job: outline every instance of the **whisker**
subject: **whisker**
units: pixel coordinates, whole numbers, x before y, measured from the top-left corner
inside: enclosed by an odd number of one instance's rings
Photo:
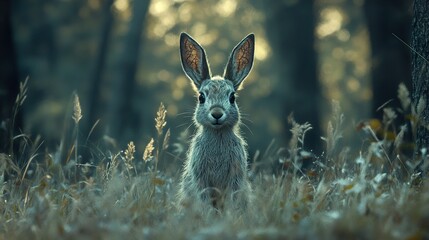
[[[195,124],[194,123],[193,121],[185,130],[186,131],[188,131],[191,126]]]
[[[180,124],[175,127],[177,128],[182,128],[182,127],[187,125],[187,123],[182,123],[184,124]]]
[[[242,121],[246,121],[252,124],[254,123],[251,119],[246,117],[242,117],[241,119]]]
[[[254,136],[253,132],[252,131],[247,125],[248,124],[246,124],[242,122],[241,125],[242,125],[249,131],[252,136]]]
[[[191,111],[184,111],[186,112],[182,112],[175,115],[178,116],[188,115],[187,114],[193,115],[193,112]]]
[[[175,128],[181,128],[185,126],[187,126],[185,130],[186,130],[190,129],[188,128],[194,124],[192,122],[189,127],[188,123],[182,123],[184,124],[180,124]]]
[[[188,124],[190,122],[192,122],[193,124],[194,120],[193,116],[183,116],[180,121],[180,122],[182,126]]]
[[[183,116],[179,119],[181,119],[181,122],[186,122],[193,121],[193,116]]]

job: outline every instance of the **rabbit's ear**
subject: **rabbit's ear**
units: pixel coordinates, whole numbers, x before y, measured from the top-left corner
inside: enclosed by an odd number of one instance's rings
[[[180,38],[180,51],[181,61],[183,69],[186,74],[193,82],[198,89],[199,89],[203,80],[210,79],[211,75],[205,52],[203,48],[193,39],[189,35],[185,33],[181,33]]]
[[[225,79],[232,81],[236,90],[238,89],[243,81],[249,73],[251,69],[253,64],[254,54],[254,42],[255,44],[254,34],[250,34],[242,40],[233,50],[229,58],[229,60],[225,69],[224,76]]]

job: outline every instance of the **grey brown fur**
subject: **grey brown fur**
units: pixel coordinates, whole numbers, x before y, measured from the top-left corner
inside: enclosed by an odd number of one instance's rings
[[[228,61],[223,77],[218,76],[212,77],[204,49],[186,33],[182,33],[180,37],[180,50],[183,70],[192,82],[199,95],[198,101],[194,115],[194,120],[197,130],[191,142],[184,168],[178,196],[180,205],[207,206],[211,205],[217,209],[221,209],[227,204],[239,209],[245,209],[250,201],[251,189],[248,177],[246,144],[240,133],[239,126],[241,122],[239,109],[235,101],[236,92],[252,68],[254,51],[254,35],[250,34],[241,41],[233,50]]]

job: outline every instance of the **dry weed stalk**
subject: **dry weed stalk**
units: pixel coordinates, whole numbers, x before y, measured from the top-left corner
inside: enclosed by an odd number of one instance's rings
[[[160,143],[164,127],[165,127],[167,123],[166,120],[166,114],[167,112],[163,103],[161,101],[159,108],[157,112],[157,116],[155,119],[155,127],[157,131],[158,135],[157,136],[157,141],[156,145],[158,146],[156,150],[155,163],[155,167],[154,171],[156,175],[158,163],[160,156],[161,153],[159,147],[162,144]]]
[[[82,117],[83,117],[82,114],[79,98],[79,96],[75,93],[74,92],[73,107],[73,113],[72,117],[75,122],[75,124],[78,124]]]
[[[29,77],[28,75],[24,81],[25,82],[20,82],[19,85],[19,92],[16,99],[12,112],[12,122],[10,126],[9,127],[9,137],[10,141],[9,146],[9,154],[13,155],[13,151],[14,147],[13,148],[14,140],[14,136],[15,122],[20,108],[24,103],[27,97],[28,83]]]
[[[344,119],[344,116],[342,112],[341,114],[341,109],[340,105],[338,101],[333,100],[332,103],[332,118],[333,119],[328,122],[327,132],[327,136],[322,138],[326,143],[327,158],[328,162],[332,158],[334,153],[334,149],[338,142],[342,137],[341,127],[343,123]]]
[[[43,151],[37,143],[23,170],[14,164],[14,158],[25,159],[22,151],[16,156],[0,153],[0,208],[2,212],[0,238],[21,239],[31,236],[44,239],[57,238],[142,238],[146,237],[161,238],[172,234],[180,238],[200,237],[227,238],[315,238],[319,237],[332,238],[339,236],[346,238],[370,238],[374,236],[381,238],[420,239],[428,237],[427,222],[429,182],[423,172],[411,172],[408,181],[400,181],[398,174],[374,163],[376,155],[383,157],[381,143],[375,142],[367,149],[361,149],[359,156],[354,156],[353,149],[349,152],[334,144],[341,134],[337,121],[331,119],[329,138],[334,152],[329,166],[310,181],[300,175],[291,174],[279,176],[267,174],[257,175],[254,179],[255,206],[246,217],[238,218],[228,213],[214,217],[206,213],[197,216],[194,210],[199,206],[189,205],[189,211],[179,215],[171,205],[175,198],[174,179],[152,178],[152,172],[126,181],[118,177],[121,161],[131,164],[135,160],[136,146],[131,141],[122,152],[107,156],[107,162],[98,162],[97,169],[102,171],[87,180],[87,184],[78,189],[71,179],[63,176],[58,179],[47,161],[37,161]],[[168,128],[160,137],[160,145],[155,146],[157,138],[149,140],[143,155],[143,161],[149,161],[156,156],[155,147],[161,152],[168,147],[171,136]],[[295,122],[291,147],[300,148],[303,141],[302,133],[309,129]],[[410,131],[410,126],[403,125],[399,129],[393,144],[398,151],[402,142],[408,142],[406,131]],[[272,142],[264,154],[257,152],[254,157],[266,161],[272,156],[276,156],[276,147]],[[3,175],[9,172],[24,172],[16,175],[26,177],[16,181]],[[427,148],[422,150],[422,169],[427,169]],[[66,165],[57,164],[60,173],[67,171]],[[171,226],[171,228],[156,227],[159,223]],[[183,132],[183,146],[189,137]],[[399,120],[402,114],[393,108]],[[422,182],[415,187],[414,181]],[[395,165],[396,161],[388,151]],[[398,158],[405,155],[397,153]],[[153,187],[157,194],[151,193]],[[412,112],[408,105],[408,113]]]
[[[163,130],[167,123],[166,119],[166,115],[167,111],[163,103],[161,102],[156,114],[155,123],[155,127],[157,131],[156,150],[154,146],[154,139],[152,138],[146,147],[143,156],[143,160],[146,162],[150,161],[153,157],[155,160],[154,167],[152,171],[152,190],[149,198],[152,199],[155,193],[156,182],[158,181],[157,177],[158,167],[158,162],[164,149],[168,148],[168,143],[170,136],[170,130],[168,129],[164,136],[162,144],[161,142]],[[155,156],[153,156],[153,152],[155,149]]]
[[[107,189],[107,186],[109,182],[112,178],[119,165],[119,161],[116,159],[119,157],[120,153],[118,153],[118,154],[110,156],[110,162],[107,163],[105,172],[104,173],[104,181],[105,189]]]
[[[294,167],[294,174],[296,174],[298,170],[300,172],[304,175],[301,169],[302,165],[301,157],[300,159],[300,154],[307,154],[306,150],[305,152],[300,150],[304,150],[304,144],[305,134],[312,129],[312,128],[311,124],[307,122],[302,124],[297,123],[294,119],[292,113],[288,118],[288,122],[293,126],[290,130],[292,134],[292,136],[289,143],[289,152],[290,156],[288,160],[285,160],[291,163]],[[279,162],[284,163],[284,159]]]
[[[14,162],[12,156],[9,155],[4,153],[0,153],[0,176],[4,176],[5,173],[8,174],[12,173],[10,172],[12,171],[19,175],[21,174],[21,170],[18,165]]]
[[[170,129],[168,129],[164,137],[162,148],[162,150],[166,150],[169,146],[170,134]]]
[[[397,96],[400,101],[402,108],[403,111],[407,111],[409,107],[411,104],[411,100],[409,94],[409,92],[407,88],[404,83],[400,83],[398,89],[398,96]]]
[[[129,170],[130,170],[134,168],[135,172],[136,171],[132,164],[133,159],[134,161],[134,156],[136,149],[135,151],[135,146],[133,141],[130,141],[127,146],[127,148],[124,152],[125,156],[125,165],[128,172],[129,174]]]
[[[152,152],[153,154],[154,146],[154,140],[155,139],[151,138],[144,151],[143,158],[144,161],[146,162],[150,161],[153,157]]]
[[[77,182],[78,173],[77,169],[80,164],[79,160],[78,159],[78,131],[79,127],[78,127],[80,119],[83,117],[81,108],[78,94],[77,93],[73,93],[73,110],[72,119],[74,120],[75,124],[75,142],[74,144],[76,168],[75,177]]]
[[[302,147],[303,149],[304,145],[305,134],[312,129],[312,128],[311,124],[307,122],[303,124],[298,124],[294,119],[292,114],[288,116],[288,121],[292,126],[291,130],[292,136],[292,137],[289,144],[290,149],[294,149],[296,150],[300,149],[299,145],[301,145],[301,149]]]
[[[125,153],[125,159],[130,163],[134,158],[134,154],[136,150],[135,151],[135,146],[133,142],[134,141],[132,141],[128,143],[127,148],[124,153]]]
[[[159,137],[162,133],[163,128],[165,127],[167,123],[165,119],[166,118],[166,114],[167,112],[162,102],[161,101],[159,108],[157,112],[157,115],[155,119],[156,124],[155,125],[157,132]]]

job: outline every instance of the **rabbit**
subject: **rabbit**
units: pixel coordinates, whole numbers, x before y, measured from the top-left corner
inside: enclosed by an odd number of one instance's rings
[[[199,204],[203,206],[211,206],[210,209],[221,211],[227,204],[235,209],[245,210],[251,200],[252,191],[248,178],[247,157],[247,145],[240,133],[240,113],[236,101],[236,93],[251,70],[253,65],[255,40],[254,34],[250,34],[237,44],[231,54],[224,71],[223,77],[219,76],[212,77],[205,51],[202,46],[186,33],[180,33],[180,52],[182,67],[185,73],[191,82],[198,95],[198,100],[193,119],[197,129],[195,134],[192,138],[183,169],[178,198],[179,205],[184,206],[188,204]]]

